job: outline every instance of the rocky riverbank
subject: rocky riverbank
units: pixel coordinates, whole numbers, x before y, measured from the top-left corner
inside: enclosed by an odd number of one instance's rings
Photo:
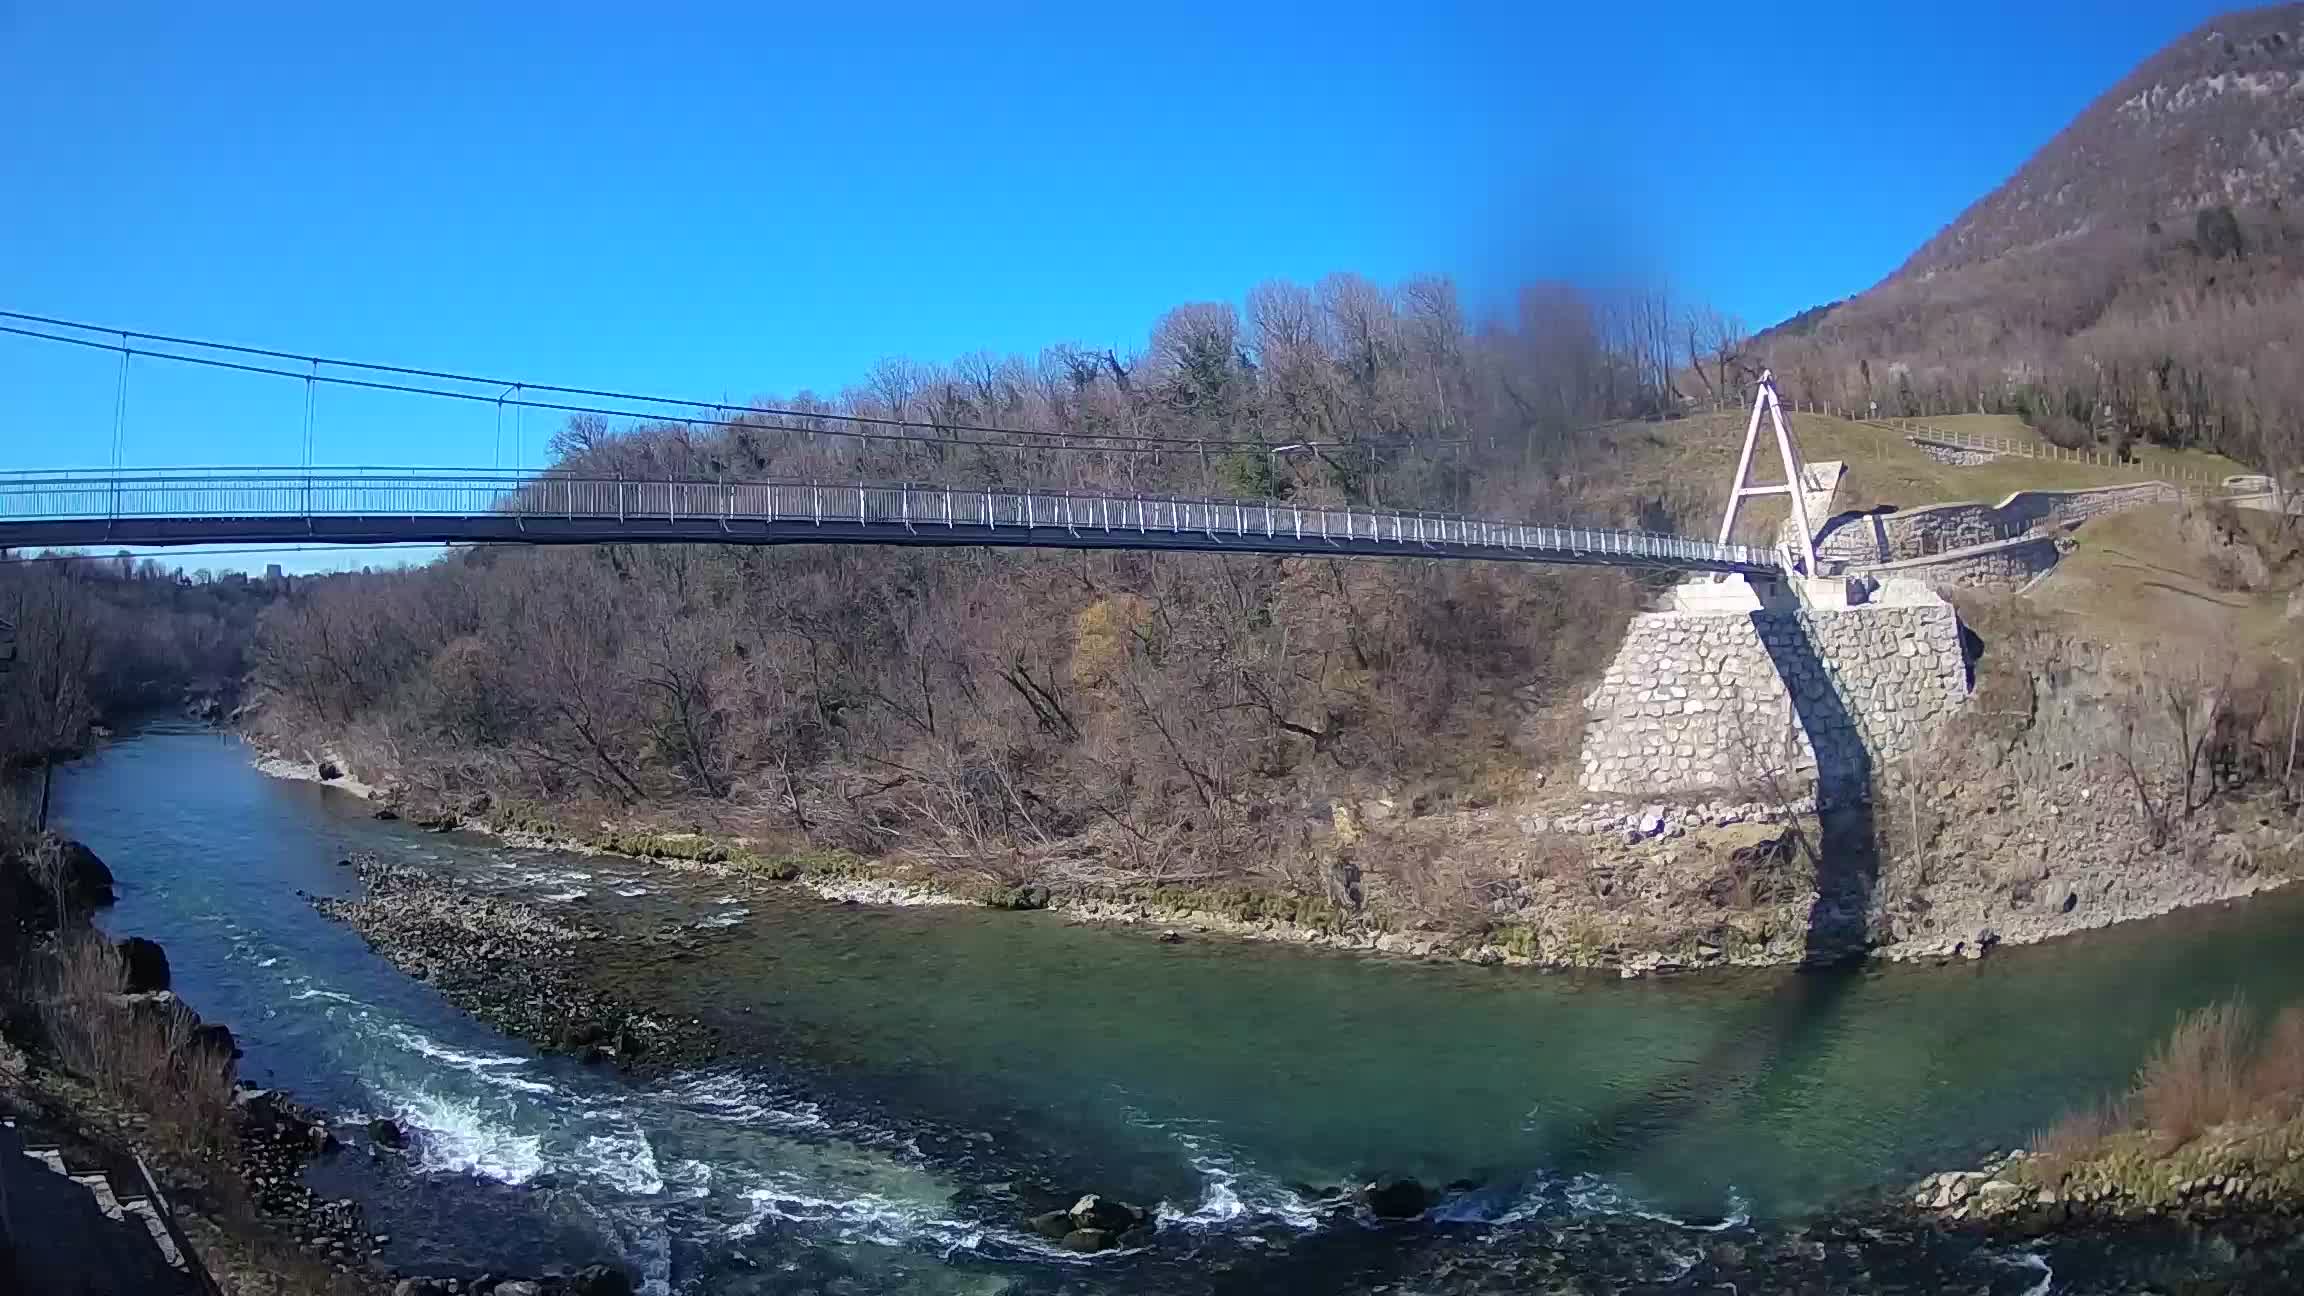
[[[1927,751],[1882,774],[1876,786],[1819,811],[1814,797],[1622,804],[1541,791],[1520,801],[1464,806],[1404,797],[1337,801],[1325,807],[1307,867],[1322,887],[1247,878],[1152,883],[1108,877],[993,884],[963,869],[925,867],[900,852],[874,859],[821,850],[782,855],[778,844],[732,835],[664,831],[644,824],[581,826],[538,806],[508,807],[479,792],[450,805],[418,802],[387,786],[380,809],[432,829],[489,833],[512,844],[637,857],[751,884],[791,883],[829,899],[881,905],[981,904],[1006,909],[1047,909],[1080,921],[1158,927],[1181,934],[1291,943],[1379,955],[1641,975],[1715,968],[1965,957],[2252,895],[2290,883],[2304,868],[2304,832],[2286,809],[2235,789],[2198,814],[2157,821],[2111,756],[2071,757],[2073,715],[2086,712],[2070,699],[2011,732],[1998,695],[1987,692]],[[1466,894],[1436,912],[1435,878]],[[311,772],[265,763],[265,772],[312,778]]]
[[[2084,1154],[2068,1156],[2013,1150],[1991,1158],[1975,1169],[1934,1173],[1912,1186],[1909,1199],[1919,1212],[1945,1220],[1986,1223],[2003,1232],[2038,1235],[2078,1225],[2106,1225],[2141,1219],[2171,1220],[2250,1238],[2304,1237],[2304,1118],[2243,1121],[2219,1127],[2173,1148],[2155,1132],[2135,1130],[2112,1133]]]
[[[712,1031],[696,1022],[649,1011],[596,987],[582,972],[599,947],[618,938],[590,926],[553,917],[524,904],[477,894],[416,869],[364,857],[351,861],[363,884],[363,895],[353,899],[313,898],[311,903],[325,915],[349,925],[394,966],[433,985],[466,1012],[501,1031],[586,1060],[661,1071],[696,1065],[714,1057],[718,1046]]]
[[[203,1270],[232,1290],[383,1293],[411,1286],[377,1258],[389,1237],[370,1231],[355,1200],[316,1193],[304,1179],[308,1164],[345,1153],[334,1119],[280,1091],[257,1088],[234,1080],[239,1049],[228,1026],[207,1022],[172,990],[167,952],[141,936],[109,942],[89,926],[90,912],[113,903],[115,880],[105,863],[79,842],[49,838],[0,843],[0,899],[8,902],[0,938],[19,977],[0,984],[0,1109],[21,1141],[53,1148],[63,1164],[84,1176],[108,1166],[109,1189],[142,1193],[137,1176],[117,1167],[140,1167],[167,1190],[166,1216],[192,1245],[190,1281]],[[598,1265],[573,1275],[462,1286],[475,1296],[628,1296],[631,1284],[623,1273]],[[370,1156],[397,1155],[411,1142],[394,1122],[376,1119],[359,1134]],[[45,1193],[80,1191],[78,1180],[34,1181]],[[0,1288],[9,1285],[8,1248],[0,1247]]]

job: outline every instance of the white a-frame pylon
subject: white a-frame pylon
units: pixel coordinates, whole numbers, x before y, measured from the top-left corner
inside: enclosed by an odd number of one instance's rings
[[[1771,371],[1763,371],[1757,384],[1752,409],[1719,536],[1720,544],[1729,544],[1740,507],[1745,498],[1783,494],[1789,497],[1792,516],[1799,536],[1797,554],[1803,564],[1803,574],[1812,577],[1818,574],[1813,531],[1808,513],[1805,469],[1785,420]],[[1763,412],[1770,418],[1785,477],[1781,485],[1751,485],[1751,473]]]

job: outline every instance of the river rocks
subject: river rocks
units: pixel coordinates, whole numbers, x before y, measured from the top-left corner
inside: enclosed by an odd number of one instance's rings
[[[713,1034],[696,1021],[653,1014],[625,1001],[587,980],[588,945],[611,939],[598,929],[545,914],[528,905],[470,892],[419,870],[363,856],[354,860],[366,893],[357,899],[312,898],[319,911],[352,927],[399,969],[433,984],[461,1008],[498,1029],[583,1058],[612,1059],[624,1067],[676,1068],[708,1061],[717,1050]]]
[[[53,931],[73,915],[114,903],[114,879],[102,860],[84,845],[70,839],[51,835],[33,843],[29,849],[0,851],[0,927],[5,927],[8,944],[0,944],[0,953],[14,957],[13,938],[19,933]],[[58,913],[59,901],[66,912]]]
[[[59,853],[58,862],[63,888],[75,903],[84,909],[111,905],[115,900],[113,875],[101,859],[85,845],[71,839],[58,837],[51,840]]]
[[[205,1023],[195,1027],[192,1033],[190,1047],[197,1051],[204,1052],[213,1058],[227,1061],[239,1059],[243,1054],[229,1028],[219,1023]]]
[[[607,1265],[592,1265],[579,1270],[568,1282],[565,1288],[566,1296],[631,1296],[634,1289],[629,1277],[621,1270]]]
[[[1384,1177],[1363,1185],[1359,1195],[1370,1214],[1380,1219],[1406,1220],[1421,1217],[1432,1206],[1432,1194],[1418,1180],[1408,1177]]]
[[[142,937],[129,937],[116,945],[123,972],[123,989],[130,993],[137,993],[169,990],[171,981],[170,967],[164,950],[159,944]]]
[[[1818,809],[1814,795],[1802,795],[1785,804],[1709,800],[1686,804],[1651,803],[1637,806],[1624,802],[1586,801],[1575,812],[1556,816],[1525,815],[1516,822],[1520,832],[1529,836],[1556,834],[1620,839],[1626,844],[1678,838],[1700,829],[1769,822],[1812,814]]]
[[[1025,1228],[1074,1252],[1097,1252],[1119,1245],[1136,1246],[1149,1241],[1151,1213],[1127,1203],[1092,1193],[1078,1196],[1068,1208],[1048,1211],[1027,1218]],[[1046,1193],[1032,1192],[1025,1195],[1047,1200]]]
[[[1081,1196],[1068,1212],[1079,1228],[1098,1230],[1116,1234],[1136,1225],[1143,1219],[1143,1212],[1132,1206],[1093,1194]]]

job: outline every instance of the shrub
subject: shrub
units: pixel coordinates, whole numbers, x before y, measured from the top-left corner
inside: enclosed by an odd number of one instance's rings
[[[2171,1149],[2187,1142],[2210,1127],[2229,1119],[2244,1107],[2242,1081],[2249,1040],[2244,1004],[2236,999],[2205,1008],[2185,1018],[2154,1053],[2140,1072],[2134,1093],[2135,1114]]]
[[[36,1016],[41,1032],[61,1064],[108,1095],[149,1114],[153,1136],[181,1155],[218,1165],[226,1164],[235,1126],[232,1113],[233,1059],[219,1041],[200,1030],[197,1017],[171,996],[125,997],[126,970],[116,949],[99,934],[84,932],[61,939],[35,966],[33,982]]]
[[[2108,1098],[2068,1113],[2031,1140],[2031,1150],[2039,1163],[2038,1167],[2052,1182],[2061,1180],[2073,1165],[2089,1156],[2109,1137],[2127,1128],[2132,1123],[2127,1109],[2118,1099]]]
[[[2295,1116],[2304,1105],[2304,1003],[2294,1003],[2282,1011],[2258,1041],[2244,1081],[2247,1099],[2254,1108],[2279,1117]]]

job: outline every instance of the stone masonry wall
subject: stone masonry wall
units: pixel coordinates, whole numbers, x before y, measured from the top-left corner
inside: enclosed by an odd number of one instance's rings
[[[1869,605],[1843,611],[1765,611],[1727,614],[1659,612],[1637,615],[1601,683],[1585,700],[1587,715],[1580,783],[1593,792],[1642,797],[1750,787],[1764,768],[1790,773],[1787,782],[1814,783],[1824,792],[1868,782],[1875,767],[1918,746],[1967,695],[1968,676],[1957,615],[1939,598],[1899,605]]]
[[[1938,592],[1955,589],[2015,590],[2054,567],[2062,555],[2055,536],[2039,534],[1961,550],[1945,555],[1860,567],[1863,573],[1881,580],[1902,577],[1920,581]]]
[[[1934,442],[1919,438],[1912,438],[1912,442],[1928,459],[1951,466],[1979,466],[1996,461],[2001,456],[1996,452]]]
[[[2012,494],[1999,504],[1951,503],[1887,513],[1847,513],[1834,517],[1820,528],[1816,547],[1821,557],[1856,563],[1895,562],[2021,536],[2044,524],[2072,525],[2102,515],[2154,504],[2180,502],[2183,492],[2168,483],[2148,482],[2075,491],[2028,491]]]

